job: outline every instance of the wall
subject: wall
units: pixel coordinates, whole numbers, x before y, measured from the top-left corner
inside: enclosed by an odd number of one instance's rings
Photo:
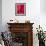
[[[46,13],[46,0],[40,0],[40,8],[42,13]]]
[[[2,28],[2,0],[0,0],[0,31],[3,31],[1,30]]]
[[[40,23],[43,28],[44,31],[46,31],[46,20],[45,22],[46,18],[46,0],[40,0]]]
[[[33,37],[34,35],[33,40],[33,44],[34,46],[38,46],[38,40],[36,36],[36,26],[37,28],[40,23],[41,25],[42,26],[44,30],[46,30],[45,26],[46,28],[46,21],[45,23],[46,18],[46,14],[43,13],[46,11],[42,12],[44,9],[43,10],[41,9],[45,6],[41,4],[45,4],[43,2],[43,0],[39,1],[41,0],[2,0],[2,23],[3,29],[1,30],[6,31],[8,30],[7,22],[12,19],[16,19],[20,21],[18,22],[25,22],[25,20],[30,20],[31,23],[34,23],[33,28]],[[26,3],[26,16],[15,16],[15,3]]]
[[[39,19],[40,13],[40,0],[39,1],[35,0],[36,1],[32,0],[31,1],[29,0],[25,0],[21,1],[21,0],[20,1],[16,0],[17,1],[13,0],[3,0],[2,3],[2,20],[3,26],[5,26],[7,22],[11,19],[15,19],[19,20],[19,22],[23,22],[27,19],[28,19],[32,22],[35,23],[39,23],[39,21],[40,17]],[[24,3],[22,2],[26,3],[26,14],[27,12],[26,16],[15,16],[15,3],[16,3],[19,2]],[[4,27],[5,30],[4,31],[7,29]],[[19,18],[20,19],[18,19],[18,18]],[[23,19],[22,20],[22,18],[23,18]],[[38,20],[38,21],[37,22],[37,20]]]

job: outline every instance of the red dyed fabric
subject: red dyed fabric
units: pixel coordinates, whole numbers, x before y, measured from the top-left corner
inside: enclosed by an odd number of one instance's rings
[[[17,5],[17,14],[24,14],[24,5]]]

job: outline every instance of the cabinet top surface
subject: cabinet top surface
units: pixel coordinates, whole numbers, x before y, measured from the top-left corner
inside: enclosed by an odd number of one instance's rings
[[[23,24],[21,25],[25,24],[29,24],[33,25],[35,23],[6,23],[9,25],[20,24],[18,25]]]

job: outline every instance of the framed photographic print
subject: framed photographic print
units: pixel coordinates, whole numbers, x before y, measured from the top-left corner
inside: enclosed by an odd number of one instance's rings
[[[15,15],[18,16],[25,16],[26,14],[26,3],[16,3],[15,6]]]

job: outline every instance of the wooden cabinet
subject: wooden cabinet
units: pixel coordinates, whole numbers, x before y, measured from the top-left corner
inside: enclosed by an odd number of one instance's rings
[[[11,31],[13,39],[15,40],[12,40],[19,43],[23,43],[23,46],[33,46],[33,30],[31,29],[33,29],[32,25],[34,24],[32,23],[6,23],[9,25],[8,29],[9,27],[9,31]]]

